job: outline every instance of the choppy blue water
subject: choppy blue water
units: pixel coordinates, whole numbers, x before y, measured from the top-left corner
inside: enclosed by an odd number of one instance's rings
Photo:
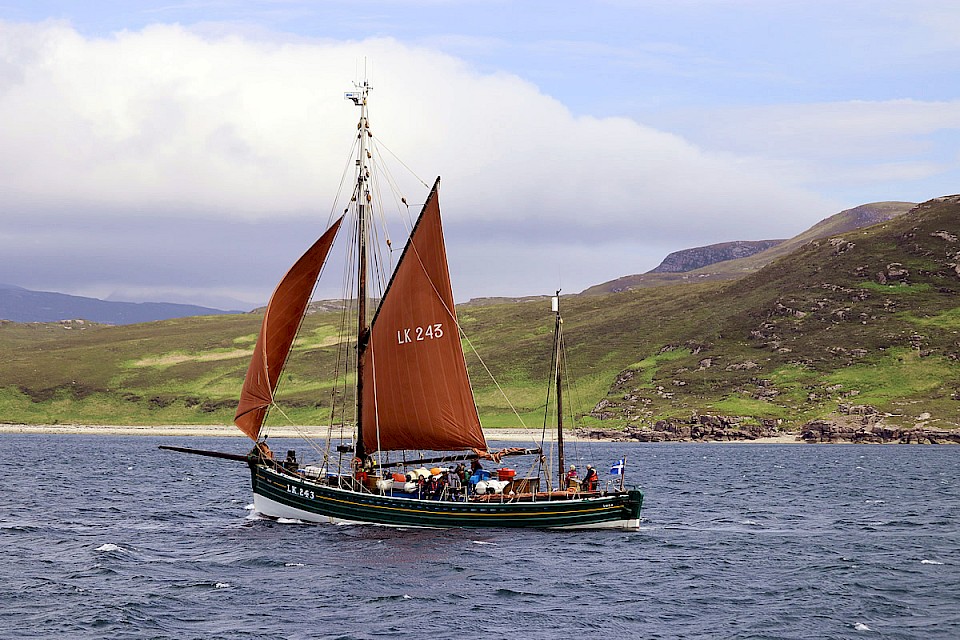
[[[646,494],[641,531],[635,533],[518,531],[400,530],[373,527],[288,524],[250,518],[249,477],[243,464],[159,451],[161,443],[243,452],[241,439],[51,436],[0,436],[0,451],[7,464],[0,487],[0,635],[4,638],[483,638],[960,638],[960,451],[959,447],[639,444],[590,444],[595,460],[605,463],[628,454],[628,482],[642,485]]]

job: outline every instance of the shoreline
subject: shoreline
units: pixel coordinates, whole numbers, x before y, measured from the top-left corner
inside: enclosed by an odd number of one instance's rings
[[[247,437],[232,425],[94,425],[68,424],[46,425],[20,424],[0,424],[0,434],[94,435],[115,436],[167,436],[190,437]],[[491,442],[520,442],[531,441],[536,444],[542,429],[508,428],[484,428],[485,438]],[[797,434],[784,434],[778,436],[746,440],[724,441],[675,441],[705,444],[804,444]],[[297,438],[305,435],[313,437],[326,437],[326,427],[306,426],[301,428],[293,427],[271,428],[268,435],[275,438]],[[618,442],[613,438],[600,438],[580,436],[564,431],[564,440],[568,442]]]

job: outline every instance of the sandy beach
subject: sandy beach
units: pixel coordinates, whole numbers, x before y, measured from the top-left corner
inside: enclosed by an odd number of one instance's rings
[[[64,424],[50,425],[0,424],[0,433],[89,435],[152,436],[162,436],[245,437],[234,425],[72,425]],[[485,438],[491,442],[502,442],[537,443],[541,433],[541,429],[501,428],[484,430]],[[306,426],[296,427],[271,428],[268,432],[270,437],[279,438],[308,436],[313,437],[326,437],[326,427]],[[701,444],[792,444],[800,442],[795,434],[786,434],[781,436],[737,441],[709,441]],[[565,431],[563,440],[571,442],[612,442],[612,439],[584,438]]]
[[[170,436],[245,437],[234,425],[72,425],[64,424],[50,425],[0,424],[0,433],[68,434],[79,435],[123,435]],[[484,429],[484,435],[490,441],[510,441],[517,442],[532,441],[540,435],[541,429],[503,428],[505,429]],[[326,437],[327,428],[322,426],[306,426],[302,427],[273,427],[266,431],[270,437],[278,438],[307,436],[314,437]],[[577,436],[565,433],[565,438],[573,441],[578,440]]]

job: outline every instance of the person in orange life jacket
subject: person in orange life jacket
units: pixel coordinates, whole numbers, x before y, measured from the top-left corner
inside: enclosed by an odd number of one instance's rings
[[[425,477],[421,475],[417,475],[416,481],[418,497],[423,498],[425,494],[427,481]]]
[[[352,465],[355,479],[361,483],[365,483],[369,476],[368,472],[369,468],[369,462],[365,463],[355,456],[352,461]]]
[[[585,491],[595,491],[598,483],[598,476],[596,470],[591,465],[587,465],[587,471],[583,481],[583,487]]]
[[[434,499],[438,499],[443,491],[443,483],[439,475],[433,475],[426,484],[426,494]]]

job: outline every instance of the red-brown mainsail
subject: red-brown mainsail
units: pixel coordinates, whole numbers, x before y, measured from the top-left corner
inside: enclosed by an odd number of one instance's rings
[[[323,265],[341,223],[341,217],[307,250],[282,279],[272,295],[265,312],[261,328],[242,388],[234,422],[238,428],[254,441],[258,439],[262,423],[273,400],[274,391]]]
[[[371,326],[369,344],[364,353],[363,365],[371,381],[363,387],[363,438],[366,451],[487,449],[465,366],[444,244],[437,193],[438,178],[425,204]]]

